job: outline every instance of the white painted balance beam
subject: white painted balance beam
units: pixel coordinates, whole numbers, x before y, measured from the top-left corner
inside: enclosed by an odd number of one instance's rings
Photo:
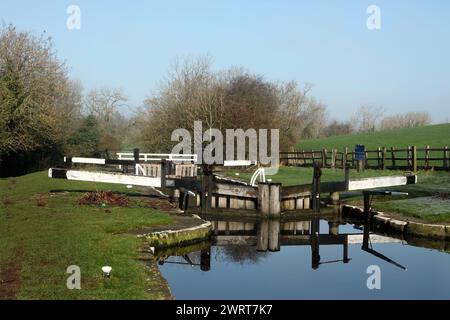
[[[137,176],[118,173],[96,172],[76,170],[64,169],[54,169],[50,168],[47,175],[51,178],[56,178],[79,181],[86,181],[102,183],[108,183],[128,185],[142,186],[149,187],[154,187],[161,188],[161,178],[157,177]]]
[[[71,158],[70,158],[72,163],[89,164],[98,164],[105,165],[106,163],[106,159],[100,158],[95,158],[77,157],[73,157]],[[68,158],[66,157],[64,157],[64,162],[67,162]]]
[[[242,166],[248,166],[255,165],[257,164],[256,160],[225,160],[223,164],[224,167]]]
[[[382,176],[384,177],[365,178],[367,179],[349,180],[348,185],[347,191],[351,191],[368,189],[377,188],[388,187],[405,185],[410,184],[417,184],[417,176]]]
[[[197,154],[179,154],[157,153],[139,153],[139,160],[146,162],[167,160],[175,162],[188,162],[197,163]],[[119,160],[134,160],[134,153],[130,152],[121,152],[116,154]]]

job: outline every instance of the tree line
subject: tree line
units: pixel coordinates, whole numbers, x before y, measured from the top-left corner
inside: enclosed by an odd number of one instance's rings
[[[45,169],[53,164],[60,163],[64,155],[75,154],[89,156],[97,156],[119,150],[124,139],[118,138],[120,130],[126,127],[129,120],[124,118],[116,109],[127,100],[120,89],[105,89],[93,90],[84,95],[81,83],[69,77],[66,63],[58,59],[51,38],[42,35],[36,36],[28,32],[19,31],[12,24],[0,29],[0,176],[20,175],[32,171]]]
[[[169,152],[176,143],[170,140],[173,129],[184,128],[193,131],[194,120],[202,120],[204,128],[230,129],[247,128],[280,129],[280,149],[289,151],[302,139],[396,128],[426,125],[432,121],[427,113],[409,113],[383,117],[383,109],[365,106],[359,108],[350,121],[335,120],[329,117],[326,106],[311,95],[311,85],[301,85],[294,81],[270,81],[241,67],[236,67],[214,72],[211,57],[201,57],[175,60],[160,86],[131,115],[125,116],[119,111],[130,107],[122,88],[102,88],[91,90],[85,94],[81,83],[69,77],[67,65],[57,57],[51,38],[17,30],[12,24],[0,30],[0,176],[18,175],[37,170],[41,170],[59,163],[64,155],[111,157],[120,150],[138,147],[147,152]]]

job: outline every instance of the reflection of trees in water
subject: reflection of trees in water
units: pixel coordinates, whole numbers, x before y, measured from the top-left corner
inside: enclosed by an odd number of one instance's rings
[[[220,259],[226,260],[232,262],[238,262],[241,264],[250,263],[255,264],[259,263],[263,260],[268,256],[268,252],[258,252],[255,247],[251,246],[239,245],[229,245],[221,247],[217,247],[214,253],[215,259],[222,258]]]

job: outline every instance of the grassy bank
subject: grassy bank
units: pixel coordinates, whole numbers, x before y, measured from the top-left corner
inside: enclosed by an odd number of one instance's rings
[[[404,192],[408,192],[409,196],[397,197],[376,197],[374,208],[377,210],[385,211],[391,215],[400,218],[429,223],[441,223],[450,224],[450,200],[449,196],[450,188],[450,173],[446,172],[420,172],[418,175],[418,184],[392,188],[388,189],[395,190]]]
[[[133,200],[128,207],[78,205],[77,200],[81,194],[72,190],[111,190],[119,192],[130,192],[124,186],[50,179],[46,176],[46,172],[39,172],[20,177],[0,180],[0,277],[1,285],[0,298],[39,299],[135,299],[160,298],[162,291],[157,289],[162,286],[161,279],[155,271],[145,267],[141,261],[136,260],[143,242],[126,231],[138,228],[159,225],[169,224],[171,220],[170,216],[147,207],[143,200]],[[66,286],[67,277],[66,270],[69,265],[78,265],[81,269],[81,290],[69,290]],[[109,281],[103,281],[100,268],[105,265],[113,266],[112,277]],[[52,189],[60,192],[51,193]]]
[[[326,138],[303,140],[298,143],[298,148],[306,150],[320,150],[324,148],[329,150],[334,149],[343,150],[345,146],[352,150],[356,144],[364,144],[368,150],[376,150],[377,147],[381,146],[400,148],[404,148],[409,145],[415,145],[419,147],[424,147],[427,145],[434,147],[442,147],[450,144],[450,124],[435,125],[413,128],[408,128],[387,130],[371,133],[367,133],[328,137]]]

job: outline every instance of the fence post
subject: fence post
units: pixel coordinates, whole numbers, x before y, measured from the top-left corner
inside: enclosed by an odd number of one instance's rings
[[[415,172],[417,171],[417,146],[413,145],[415,146],[412,146],[412,171]]]
[[[352,157],[351,161],[353,169],[354,168],[356,168],[355,163],[355,153],[353,150],[351,153]]]
[[[429,152],[430,146],[428,145],[426,146],[425,155],[425,163],[426,169],[429,169]]]
[[[386,147],[383,147],[382,150],[382,170],[385,170],[386,168]]]
[[[368,154],[369,156],[368,150],[365,150],[364,155],[364,159],[363,163],[364,165],[363,170],[365,170],[368,166],[369,165],[368,162]]]
[[[166,176],[167,164],[165,160],[162,160],[161,163],[160,177],[161,183],[161,187],[164,188],[166,187]]]
[[[211,171],[209,167],[208,174],[208,186],[207,190],[208,194],[207,195],[207,210],[211,210],[212,206],[212,202],[213,196],[212,194],[213,192],[214,176],[212,170]]]
[[[203,164],[202,167],[201,187],[201,198],[200,202],[201,206],[201,211],[202,213],[206,213],[207,207],[207,196],[206,196],[208,180],[207,171],[207,165]]]
[[[332,149],[331,158],[331,168],[333,168],[334,169],[336,165],[336,159],[337,151],[336,149]]]
[[[444,163],[443,161],[444,168],[448,168],[449,166],[449,148],[448,146],[444,146]]]
[[[411,146],[408,145],[407,148],[407,155],[406,157],[407,167],[411,168],[412,167],[412,163],[411,158],[412,160],[411,151]]]
[[[381,167],[381,159],[382,161],[381,152],[381,147],[378,146],[377,149],[377,161],[378,169],[381,169],[382,165]]]
[[[396,168],[395,154],[395,150],[394,147],[391,147],[391,156],[392,166],[395,171]]]
[[[344,149],[342,161],[343,169],[346,169],[347,165],[348,148],[349,147],[345,147]]]
[[[322,167],[324,167],[324,169],[327,165],[327,149],[323,149],[322,154]]]
[[[133,154],[135,162],[138,162],[140,157],[140,152],[139,148],[135,148],[133,151]]]

